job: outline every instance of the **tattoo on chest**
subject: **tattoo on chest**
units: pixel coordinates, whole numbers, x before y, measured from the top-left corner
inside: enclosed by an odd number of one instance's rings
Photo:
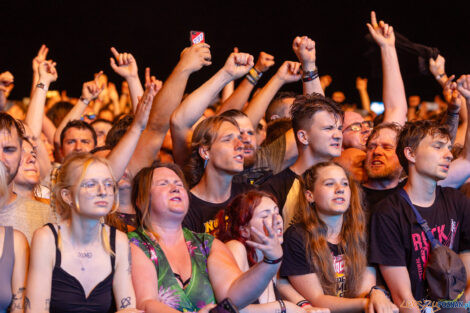
[[[131,304],[131,297],[128,297],[121,299],[120,303],[121,301],[120,309],[126,308],[130,306]]]
[[[80,258],[84,258],[91,259],[93,255],[92,252],[78,252],[78,257]]]

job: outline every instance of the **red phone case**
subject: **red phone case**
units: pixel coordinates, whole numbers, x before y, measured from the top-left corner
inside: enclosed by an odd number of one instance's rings
[[[190,40],[192,45],[197,44],[202,42],[203,44],[205,41],[205,36],[204,32],[200,31],[190,31]]]

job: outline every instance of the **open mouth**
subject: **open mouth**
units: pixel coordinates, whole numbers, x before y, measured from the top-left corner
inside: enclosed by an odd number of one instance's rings
[[[181,202],[182,201],[181,197],[174,197],[170,198],[170,201]]]
[[[384,162],[383,162],[379,160],[375,160],[371,162],[372,166],[379,166],[384,165]]]
[[[339,204],[344,204],[345,202],[345,198],[341,197],[336,197],[338,198],[334,198],[333,201],[334,203]]]
[[[440,167],[444,170],[442,171],[448,172],[449,168],[449,167],[448,163],[447,165],[445,164],[441,164]]]
[[[245,155],[252,154],[254,150],[250,148],[245,148],[243,151],[243,152]]]
[[[234,159],[239,163],[243,163],[244,159],[243,155],[241,154],[239,154],[235,156]]]

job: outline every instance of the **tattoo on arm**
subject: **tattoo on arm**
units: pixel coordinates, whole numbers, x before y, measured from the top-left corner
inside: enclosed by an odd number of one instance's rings
[[[129,307],[131,304],[131,297],[128,297],[121,299],[120,303],[121,301],[120,309],[123,309]]]
[[[31,308],[31,306],[30,301],[28,297],[25,297],[24,305],[25,309],[30,310]]]
[[[48,311],[49,311],[50,307],[50,298],[49,298],[45,300],[45,310]]]
[[[23,301],[25,288],[23,287],[19,288],[18,290],[16,294],[15,292],[12,296],[11,310],[22,310],[24,309],[23,305]]]

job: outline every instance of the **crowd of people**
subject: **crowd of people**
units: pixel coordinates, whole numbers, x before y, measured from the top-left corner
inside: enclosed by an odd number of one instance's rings
[[[33,62],[33,81],[28,104],[8,99],[16,78],[9,72],[0,73],[0,292],[0,312],[208,312],[227,297],[242,313],[421,312],[431,300],[463,302],[470,299],[470,131],[467,118],[470,107],[470,74],[456,79],[445,72],[445,59],[439,55],[429,60],[429,70],[443,89],[443,98],[435,106],[421,101],[417,95],[407,99],[397,54],[394,29],[372,13],[367,28],[380,51],[382,63],[384,112],[378,115],[371,108],[365,77],[355,81],[361,103],[346,103],[344,93],[336,91],[326,98],[325,93],[333,78],[318,74],[315,41],[305,36],[296,37],[291,45],[297,61],[284,61],[262,88],[255,88],[265,72],[275,67],[274,56],[262,51],[257,59],[236,49],[216,73],[192,93],[184,94],[190,75],[211,64],[210,44],[202,42],[185,48],[169,77],[162,83],[146,67],[144,84],[140,81],[137,63],[132,54],[110,49],[110,66],[123,80],[121,93],[102,71],[84,84],[78,100],[51,89],[59,75],[54,61],[47,58],[48,48],[43,44]],[[439,263],[444,269],[436,274],[427,268],[436,253],[435,246],[447,247],[446,253],[460,261],[449,266],[443,258]],[[302,83],[302,94],[280,91],[285,84]],[[432,298],[437,288],[442,291],[439,299]]]

